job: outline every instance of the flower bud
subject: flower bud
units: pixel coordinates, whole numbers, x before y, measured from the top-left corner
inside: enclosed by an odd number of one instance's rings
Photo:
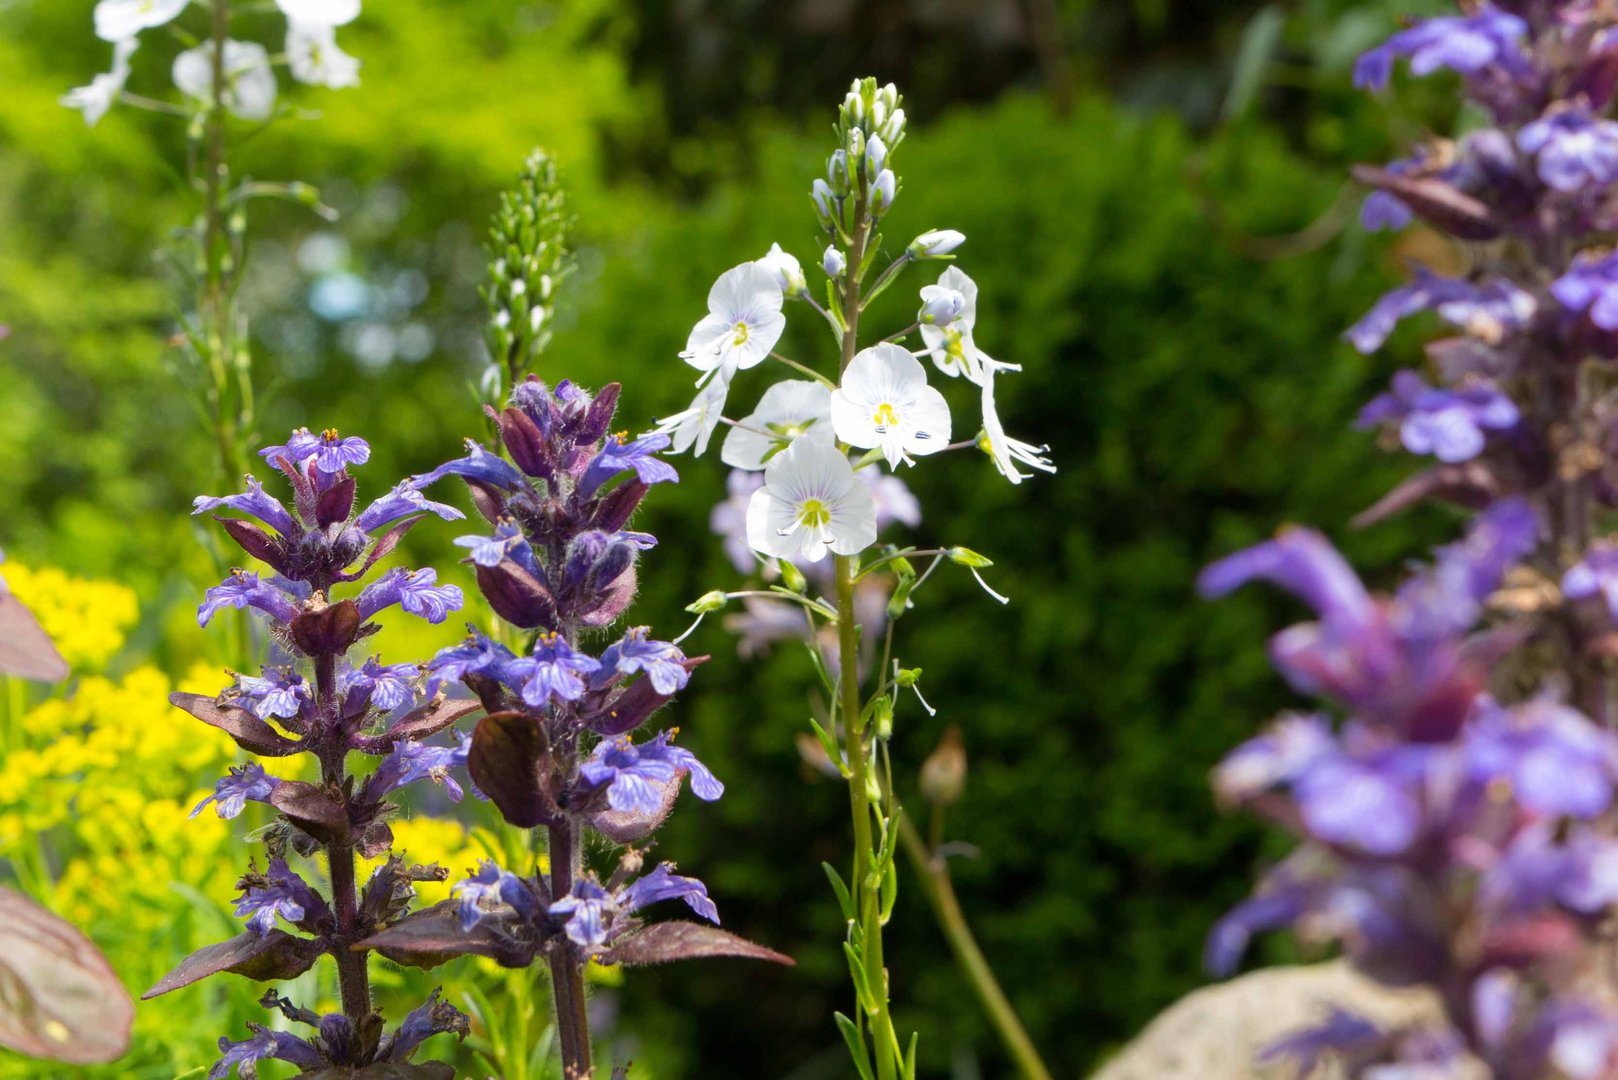
[[[801,265],[796,258],[782,249],[776,242],[764,257],[757,262],[775,275],[785,297],[792,298],[799,296],[805,291],[807,284]]]
[[[957,801],[963,793],[967,766],[967,761],[958,726],[951,725],[945,732],[937,747],[926,759],[921,768],[920,785],[923,798],[934,807],[946,807]]]
[[[878,176],[884,170],[888,149],[882,138],[878,135],[873,135],[868,142],[866,148],[866,175],[873,177]]]
[[[896,196],[897,179],[892,169],[883,169],[872,183],[869,199],[870,212],[874,216],[879,216],[890,208]]]
[[[885,123],[880,127],[879,132],[889,144],[896,144],[905,132],[906,118],[905,110],[897,107],[886,119]]]
[[[793,593],[802,594],[807,591],[807,582],[801,571],[790,561],[784,559],[779,561],[779,566],[784,586]]]
[[[917,321],[924,325],[947,326],[961,315],[965,307],[965,297],[959,290],[937,285],[930,285],[921,289],[922,305],[917,316]]]
[[[847,151],[848,161],[859,162],[865,154],[866,142],[863,130],[858,127],[850,129],[847,138]]]
[[[707,593],[691,604],[686,606],[685,611],[693,614],[704,615],[724,608],[728,602],[728,595],[722,590],[714,590]]]
[[[840,249],[833,245],[829,245],[824,252],[821,267],[828,277],[834,279],[841,278],[846,270],[846,258]]]
[[[964,233],[951,229],[930,230],[920,235],[909,245],[908,252],[913,258],[920,259],[938,258],[949,255],[965,240]]]
[[[860,94],[857,79],[852,89],[846,96],[842,109],[845,121],[851,125],[858,125],[864,123],[864,104]]]
[[[817,215],[822,226],[829,229],[832,225],[836,215],[836,198],[834,192],[825,180],[817,179],[813,182],[811,195],[814,202]]]
[[[874,703],[873,727],[877,738],[883,740],[890,740],[892,736],[894,712],[892,699],[885,695],[876,699]]]
[[[827,164],[827,178],[833,193],[839,197],[847,196],[850,187],[850,179],[848,167],[848,157],[846,151],[840,148],[832,153]]]
[[[952,562],[973,569],[985,568],[993,565],[992,560],[968,548],[957,546],[948,550],[948,557]]]

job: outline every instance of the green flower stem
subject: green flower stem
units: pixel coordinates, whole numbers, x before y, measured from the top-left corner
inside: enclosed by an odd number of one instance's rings
[[[1051,1080],[1051,1075],[989,965],[971,930],[955,894],[947,864],[924,840],[908,818],[900,821],[901,843],[923,887],[923,891],[964,975],[1016,1065],[1020,1075],[1031,1080]]]
[[[876,848],[873,842],[869,744],[865,730],[859,674],[859,629],[854,603],[855,570],[851,558],[837,554],[834,559],[837,597],[841,711],[847,763],[852,773],[849,784],[855,848],[850,886],[857,922],[861,961],[867,984],[856,997],[871,1004],[860,1009],[873,1035],[872,1048],[878,1080],[894,1080],[899,1074],[903,1053],[890,1014],[883,948],[880,887],[876,872]],[[849,272],[841,288],[844,327],[839,373],[846,369],[856,353],[861,304],[859,275],[869,234],[862,194],[853,209],[857,224],[849,245]]]

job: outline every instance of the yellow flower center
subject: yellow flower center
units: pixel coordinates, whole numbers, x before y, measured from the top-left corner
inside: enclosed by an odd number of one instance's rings
[[[891,404],[884,402],[878,406],[873,415],[873,422],[879,429],[896,426],[899,422],[898,415]]]
[[[733,332],[733,345],[738,347],[743,345],[748,341],[750,334],[750,330],[746,323],[738,321],[735,325]]]
[[[797,523],[801,526],[816,530],[823,528],[831,522],[831,513],[829,507],[821,500],[812,498],[803,502],[798,514]]]

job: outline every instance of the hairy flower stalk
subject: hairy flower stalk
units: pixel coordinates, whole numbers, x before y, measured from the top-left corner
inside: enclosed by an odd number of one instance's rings
[[[1403,371],[1360,418],[1412,453],[1435,459],[1361,517],[1370,522],[1431,498],[1477,511],[1465,535],[1387,597],[1370,594],[1320,535],[1296,528],[1207,568],[1201,587],[1217,596],[1252,578],[1271,581],[1303,598],[1320,616],[1271,639],[1273,663],[1297,690],[1323,701],[1320,712],[1287,715],[1222,763],[1214,780],[1222,799],[1254,808],[1300,836],[1304,844],[1213,930],[1208,956],[1215,971],[1232,970],[1254,932],[1289,925],[1308,938],[1337,942],[1361,969],[1391,984],[1432,986],[1445,1010],[1441,1026],[1387,1030],[1341,1011],[1272,1050],[1307,1067],[1333,1056],[1354,1076],[1390,1075],[1395,1067],[1445,1077],[1484,1067],[1497,1077],[1597,1079],[1618,1075],[1618,1016],[1611,997],[1610,913],[1618,898],[1614,795],[1618,782],[1612,654],[1618,612],[1611,526],[1618,496],[1614,480],[1614,263],[1605,246],[1618,222],[1618,125],[1607,119],[1618,78],[1611,5],[1571,2],[1479,4],[1410,26],[1359,59],[1356,83],[1380,90],[1402,57],[1416,75],[1451,69],[1490,123],[1455,140],[1436,140],[1388,167],[1355,170],[1373,188],[1362,217],[1369,228],[1404,228],[1416,220],[1465,243],[1466,273],[1452,278],[1419,268],[1347,333],[1364,353],[1380,348],[1399,321],[1431,310],[1456,333],[1429,343],[1430,376]]]
[[[423,665],[350,659],[353,648],[379,628],[371,619],[394,606],[437,625],[463,603],[458,587],[438,584],[433,569],[372,571],[426,513],[450,520],[464,516],[456,509],[430,501],[405,482],[361,510],[356,508],[354,470],[371,456],[364,439],[300,430],[260,454],[289,481],[294,497],[289,507],[249,475],[243,494],[196,499],[195,513],[229,511],[214,518],[246,553],[270,569],[272,577],[240,568],[206,594],[197,616],[204,627],[226,607],[262,615],[277,661],[255,675],[240,674],[217,698],[176,692],[173,703],[261,758],[289,758],[308,753],[318,762],[318,782],[282,778],[253,762],[233,770],[195,810],[234,819],[252,802],[266,803],[279,814],[264,838],[266,868],[249,867],[235,911],[248,922],[242,935],[192,954],[145,996],[172,992],[213,974],[228,972],[262,980],[292,979],[328,955],[336,967],[342,1013],[322,1017],[269,992],[263,1004],[317,1030],[309,1039],[260,1027],[244,1042],[221,1038],[222,1057],[209,1076],[254,1075],[257,1060],[287,1060],[308,1070],[393,1065],[398,1076],[448,1076],[447,1066],[406,1067],[417,1047],[434,1033],[467,1030],[467,1019],[435,995],[388,1033],[371,1000],[366,940],[399,921],[410,909],[416,881],[445,879],[448,871],[392,856],[362,885],[356,879],[356,855],[379,858],[392,847],[393,794],[411,783],[432,779],[457,801],[463,792],[449,773],[465,760],[470,739],[430,742],[472,708],[426,687]],[[323,892],[293,869],[293,861],[325,854],[330,890]],[[363,778],[348,769],[354,754],[377,758],[375,770]]]
[[[709,315],[694,327],[681,358],[702,373],[693,405],[658,425],[677,451],[703,453],[719,425],[729,425],[720,456],[732,469],[729,499],[714,510],[713,521],[739,571],[760,567],[773,588],[712,592],[689,607],[699,617],[743,599],[747,613],[726,620],[743,635],[743,651],[759,651],[776,639],[806,639],[834,706],[809,743],[813,760],[848,783],[854,849],[848,881],[826,865],[848,925],[844,947],[855,992],[857,1019],[836,1015],[859,1075],[868,1080],[915,1075],[916,1039],[902,1040],[892,1020],[883,932],[897,897],[896,855],[902,846],[913,861],[962,968],[1024,1075],[1049,1076],[972,937],[934,845],[908,833],[886,753],[899,691],[918,688],[919,671],[902,669],[892,653],[893,627],[941,559],[977,572],[991,563],[967,548],[875,547],[879,531],[892,523],[920,524],[919,505],[901,480],[880,468],[914,467],[917,458],[979,445],[1004,477],[1016,484],[1030,476],[1019,465],[1052,472],[1042,448],[1008,439],[997,417],[993,376],[1018,368],[989,358],[974,343],[977,286],[953,266],[921,292],[922,305],[911,327],[861,348],[862,312],[912,262],[948,259],[965,238],[952,230],[929,230],[874,274],[882,246],[880,223],[902,190],[891,157],[905,137],[905,114],[895,87],[856,80],[839,113],[837,147],[811,193],[817,217],[831,242],[821,257],[827,305],[817,302],[799,261],[776,244],[763,258],[725,271],[709,292]],[[801,300],[826,322],[838,342],[835,378],[774,351],[783,329],[785,300]],[[951,443],[951,412],[943,393],[929,385],[924,357],[943,375],[973,383],[983,420],[979,438]],[[733,379],[769,358],[809,378],[777,383],[741,421],[723,416]],[[922,342],[914,351],[899,344],[918,331]],[[911,560],[932,560],[919,575]]]
[[[634,733],[681,691],[701,661],[639,626],[613,633],[636,593],[639,554],[657,544],[653,536],[629,528],[630,518],[653,485],[678,481],[675,469],[657,456],[670,442],[663,434],[636,438],[611,430],[621,387],[614,382],[593,394],[565,379],[551,387],[531,375],[512,384],[501,408],[486,407],[504,456],[468,439],[467,454],[409,482],[414,492],[454,475],[462,479],[493,533],[460,536],[484,598],[506,626],[490,635],[474,629],[463,644],[440,652],[428,666],[430,688],[459,682],[485,712],[470,738],[467,763],[472,780],[514,827],[543,830],[549,862],[503,868],[490,860],[454,887],[455,898],[404,920],[365,943],[400,961],[429,967],[458,955],[479,954],[513,969],[543,963],[549,971],[564,1077],[577,1080],[594,1075],[584,972],[590,962],[634,966],[698,957],[737,956],[791,964],[791,959],[718,928],[719,913],[701,881],[676,874],[673,862],[648,863],[647,849],[686,784],[704,802],[720,798],[724,785],[667,729],[636,741]],[[550,162],[536,155],[517,194],[504,200],[494,228],[497,249],[488,292],[498,366],[530,360],[541,345],[544,319],[531,320],[532,333],[512,333],[509,313],[549,312],[554,276],[561,274],[560,197]],[[705,921],[643,921],[642,908],[677,898]],[[616,848],[616,862],[598,869],[587,854]]]

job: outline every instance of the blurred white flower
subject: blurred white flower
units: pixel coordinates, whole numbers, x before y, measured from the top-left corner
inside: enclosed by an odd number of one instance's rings
[[[1056,467],[1043,455],[1050,447],[1043,445],[1037,446],[1011,438],[1006,434],[998,416],[994,395],[995,364],[991,361],[984,369],[982,392],[983,433],[980,444],[990,456],[997,470],[1015,485],[1033,474],[1020,472],[1016,467],[1019,462],[1048,473],[1055,473]]]
[[[94,11],[95,34],[104,41],[119,43],[134,37],[141,31],[168,23],[182,12],[190,0],[100,0]]]
[[[862,448],[880,448],[890,467],[896,468],[901,461],[914,465],[912,455],[927,455],[943,450],[949,441],[950,411],[940,391],[928,385],[924,366],[904,349],[891,343],[881,343],[856,354],[843,374],[841,386],[829,396],[831,415],[837,437],[850,445]]]
[[[721,275],[712,287],[708,297],[709,314],[693,328],[681,358],[702,372],[719,372],[719,377],[727,381],[738,371],[755,366],[766,358],[781,336],[786,321],[782,313],[784,296],[775,271],[760,262],[748,262],[735,267]]]
[[[131,37],[115,43],[112,71],[94,76],[90,84],[71,90],[60,99],[61,105],[81,110],[87,125],[94,126],[115,104],[123,90],[130,72],[129,59],[137,47],[137,38]]]
[[[728,432],[721,449],[721,460],[736,469],[757,471],[765,468],[766,459],[800,437],[816,438],[829,444],[834,440],[830,414],[830,392],[822,384],[807,380],[787,380],[770,387],[764,394],[752,414],[742,420]]]
[[[828,551],[841,555],[856,555],[876,540],[875,510],[870,488],[858,480],[847,458],[833,446],[816,440],[800,439],[770,461],[765,470],[765,485],[751,496],[747,512],[748,543],[757,551],[768,556],[813,562],[825,557]]]
[[[729,379],[721,373],[713,377],[699,392],[689,408],[659,421],[655,429],[657,433],[671,435],[673,453],[683,453],[694,445],[696,457],[705,453],[711,437],[721,420],[723,408],[729,392]]]
[[[266,50],[258,43],[227,40],[224,45],[223,60],[225,83],[221,96],[224,107],[243,120],[260,121],[268,119],[273,113],[277,90],[277,85]],[[212,43],[208,42],[180,54],[174,62],[173,76],[176,86],[185,94],[204,102],[212,100]]]
[[[336,42],[335,28],[330,24],[293,21],[288,26],[286,50],[291,73],[298,82],[338,89],[358,85],[360,62],[339,48]]]
[[[276,0],[276,5],[289,20],[296,23],[321,24],[333,27],[347,24],[357,18],[361,10],[361,0]]]

